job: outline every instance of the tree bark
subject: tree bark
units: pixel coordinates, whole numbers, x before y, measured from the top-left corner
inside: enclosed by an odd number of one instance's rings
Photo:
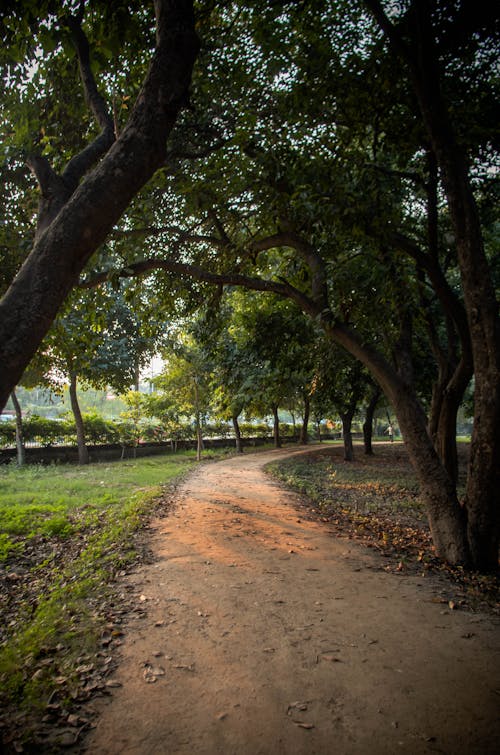
[[[426,430],[427,422],[425,414],[417,399],[404,387],[391,386],[388,390],[388,395],[396,413],[409,455],[414,467],[427,508],[428,518],[434,545],[439,556],[452,564],[470,566],[470,551],[466,535],[466,513],[459,503],[456,492],[456,488],[443,465]]]
[[[366,410],[365,420],[363,426],[364,451],[365,455],[373,455],[372,441],[373,429],[373,420],[376,407],[381,395],[380,387],[376,386],[373,391]]]
[[[139,190],[162,164],[166,153],[166,140],[187,97],[192,69],[198,50],[198,41],[195,33],[192,3],[187,0],[157,0],[155,4],[157,23],[157,42],[149,70],[127,125],[102,160],[79,184],[35,242],[33,249],[0,303],[0,406],[3,406],[47,332],[61,306],[87,262],[105,238]]]
[[[26,457],[23,433],[22,411],[14,389],[11,393],[11,399],[15,410],[16,426],[16,441],[17,465],[21,467],[25,465]]]
[[[279,420],[278,409],[277,405],[272,407],[273,421],[274,419],[273,426],[273,432],[274,444],[275,448],[281,448],[281,441],[279,425]]]
[[[199,395],[198,382],[195,376],[194,381],[195,407],[195,424],[197,443],[197,456],[196,454],[197,461],[201,461],[203,445],[201,422],[199,403]]]
[[[73,371],[70,375],[70,379],[69,392],[72,411],[74,417],[77,437],[78,455],[79,465],[85,465],[90,463],[89,455],[86,443],[83,420],[77,397],[77,375]]]
[[[340,413],[340,417],[342,422],[342,432],[344,448],[344,461],[354,461],[354,451],[352,435],[352,420],[354,415],[354,411],[349,410],[346,412]]]
[[[235,441],[237,453],[243,453],[243,447],[241,435],[238,418],[238,415],[234,414],[232,416],[232,420],[235,436]]]
[[[304,445],[308,445],[308,429],[310,413],[310,398],[308,394],[304,394],[304,411],[302,425],[300,431],[299,444]]]
[[[456,437],[457,416],[467,386],[472,376],[472,371],[468,364],[462,359],[450,376],[447,370],[438,382],[439,400],[433,402],[431,413],[430,432],[437,452],[452,481],[457,485],[458,479],[458,459]]]

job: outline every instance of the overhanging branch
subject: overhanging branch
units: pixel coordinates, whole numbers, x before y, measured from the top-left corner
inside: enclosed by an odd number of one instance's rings
[[[285,280],[269,280],[233,272],[219,273],[213,273],[199,266],[162,259],[150,259],[130,264],[118,271],[109,271],[98,273],[80,282],[79,287],[84,288],[93,288],[112,278],[134,278],[158,270],[174,274],[180,278],[186,278],[219,286],[240,286],[248,289],[273,293],[296,302],[303,311],[314,316],[318,316],[320,312],[312,300]]]

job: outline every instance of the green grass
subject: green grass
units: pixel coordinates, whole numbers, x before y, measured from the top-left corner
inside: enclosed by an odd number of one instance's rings
[[[191,452],[173,456],[131,460],[110,464],[96,464],[83,467],[64,465],[40,466],[28,466],[21,469],[11,466],[0,468],[0,545],[13,536],[22,537],[25,542],[36,535],[56,535],[69,537],[78,531],[83,520],[92,520],[96,512],[105,512],[109,517],[136,493],[159,492],[159,486],[167,483],[181,471],[192,458]]]
[[[75,659],[91,648],[95,654],[103,615],[94,605],[103,605],[116,573],[138,559],[137,538],[142,526],[154,512],[163,490],[186,472],[194,461],[194,452],[180,452],[176,454],[81,467],[67,465],[14,467],[0,467],[0,571],[2,590],[0,597],[0,702],[7,711],[10,706],[27,711],[45,703],[55,689],[71,698],[75,677]],[[48,655],[58,660],[45,666],[40,660]],[[55,667],[60,681],[54,680]],[[67,680],[63,686],[60,682],[61,676]]]

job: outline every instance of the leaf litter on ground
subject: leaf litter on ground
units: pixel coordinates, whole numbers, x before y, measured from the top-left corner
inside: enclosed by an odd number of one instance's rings
[[[325,445],[322,449],[268,464],[268,471],[289,487],[303,496],[300,506],[301,516],[327,524],[333,535],[355,540],[381,556],[381,568],[391,572],[424,576],[432,574],[442,579],[443,602],[451,610],[464,609],[485,611],[500,615],[500,579],[498,575],[484,575],[445,564],[436,557],[423,502],[419,495],[419,488],[403,444],[376,444],[372,456],[364,455],[362,446],[357,446],[355,462],[346,462],[343,458],[343,448],[338,445]],[[461,482],[463,487],[469,447],[462,443],[459,447]]]
[[[148,502],[147,510],[123,533],[114,540],[112,532],[102,548],[97,545],[108,522],[103,514],[89,519],[82,510],[71,515],[77,536],[38,534],[24,540],[20,549],[12,549],[7,558],[0,566],[0,651],[6,651],[7,658],[0,670],[0,740],[3,746],[2,753],[31,753],[82,752],[82,734],[90,728],[95,717],[92,701],[95,697],[109,695],[118,684],[110,677],[115,669],[128,615],[134,613],[137,597],[122,590],[118,579],[153,558],[149,548],[149,522],[153,516],[165,516],[172,506],[172,490],[165,489],[164,494]],[[58,616],[39,621],[33,632],[39,632],[33,643],[34,651],[28,644],[22,657],[11,655],[13,673],[9,674],[9,649],[51,601],[51,595],[56,602],[59,594],[68,602],[57,606]],[[81,585],[85,582],[87,568],[94,572],[91,592],[78,597]],[[47,631],[46,642],[36,644],[43,631]],[[152,669],[155,681],[160,672],[156,667]]]

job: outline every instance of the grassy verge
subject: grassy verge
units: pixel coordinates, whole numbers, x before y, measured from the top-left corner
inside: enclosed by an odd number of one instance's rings
[[[336,535],[354,539],[380,554],[383,559],[381,564],[386,570],[423,576],[432,572],[446,580],[450,598],[455,606],[487,610],[500,614],[500,582],[498,577],[468,573],[459,568],[450,568],[436,558],[433,547],[424,506],[419,494],[419,488],[403,445],[385,443],[376,445],[374,456],[364,456],[361,446],[357,448],[356,462],[344,463],[342,448],[331,446],[304,455],[269,464],[268,471],[292,489],[304,495],[303,505],[304,516],[321,521],[328,525]],[[468,448],[463,447],[460,451],[461,466],[465,469]]]
[[[111,665],[110,649],[121,642],[120,614],[110,608],[115,577],[144,557],[145,541],[143,529],[148,520],[165,502],[166,490],[188,470],[194,459],[192,451],[169,456],[162,456],[82,467],[63,465],[46,467],[32,466],[21,469],[11,466],[0,468],[0,703],[2,710],[0,729],[13,751],[57,751],[58,744],[65,744],[61,722],[77,721],[71,710],[89,699],[96,690],[106,690],[105,676]],[[40,730],[40,720],[48,725]],[[62,742],[54,736],[59,732]]]

